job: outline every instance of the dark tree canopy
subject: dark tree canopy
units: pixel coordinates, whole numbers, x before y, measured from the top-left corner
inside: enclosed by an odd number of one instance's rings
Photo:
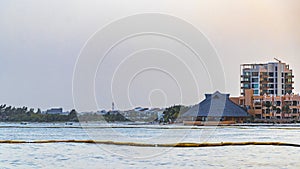
[[[71,111],[69,115],[51,114],[42,114],[41,110],[39,108],[35,113],[33,108],[28,109],[26,106],[18,108],[10,106],[3,104],[4,105],[0,105],[0,121],[5,122],[53,122],[62,122],[71,121],[76,122],[78,121],[77,116],[77,112],[74,110]]]

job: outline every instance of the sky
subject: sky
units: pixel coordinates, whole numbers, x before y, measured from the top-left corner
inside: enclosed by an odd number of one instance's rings
[[[300,49],[300,2],[296,0],[192,0],[186,1],[162,0],[105,0],[101,1],[81,0],[62,0],[58,1],[46,0],[1,0],[0,6],[0,104],[4,104],[45,109],[52,107],[62,107],[67,110],[74,108],[84,111],[100,109],[110,109],[113,101],[117,109],[127,109],[138,106],[153,107],[162,107],[178,104],[193,105],[204,99],[204,93],[208,93],[218,90],[238,96],[240,92],[240,63],[256,63],[273,62],[275,57],[289,64],[295,74],[295,94],[300,92]],[[124,25],[117,30],[108,29],[110,25],[122,18],[145,13],[158,13],[174,17],[192,25],[204,35],[216,52],[218,61],[214,64],[204,64],[193,62],[187,58],[183,48],[169,39],[161,37],[157,39],[153,36],[145,36],[141,39],[137,38],[126,41],[126,45],[122,44],[107,56],[106,60],[88,75],[89,71],[84,71],[92,68],[92,62],[86,61],[85,52],[88,47],[93,45],[93,38],[117,39],[116,35],[122,31]],[[211,85],[211,74],[204,71],[214,68],[224,79],[224,85],[220,88]],[[84,86],[93,92],[93,96],[86,94],[84,89],[76,83],[91,83]],[[136,55],[129,55],[146,46],[154,48],[149,51],[141,51]],[[132,26],[144,25],[151,22],[144,19]],[[86,82],[83,77],[94,76],[94,82]],[[108,34],[101,34],[102,28],[107,28]],[[177,49],[177,55],[172,55],[171,50]],[[107,44],[97,44],[100,49]],[[182,59],[187,65],[181,67]],[[195,76],[188,77],[191,70]],[[190,34],[184,29],[181,34]],[[154,50],[158,45],[161,50]],[[160,69],[153,67],[156,63]],[[151,70],[148,63],[152,64]],[[180,30],[182,27],[173,30]]]

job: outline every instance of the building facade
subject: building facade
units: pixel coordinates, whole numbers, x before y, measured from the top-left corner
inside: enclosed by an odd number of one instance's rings
[[[293,94],[286,94],[281,96],[271,95],[264,94],[263,96],[258,96],[254,94],[254,89],[246,89],[244,95],[239,97],[232,97],[231,100],[242,107],[244,107],[248,112],[250,114],[257,119],[283,119],[300,120],[300,96],[298,93],[297,95]]]
[[[241,64],[241,95],[244,96],[246,89],[253,89],[254,94],[255,96],[272,95],[280,96],[293,93],[293,80],[294,76],[292,71],[286,63],[282,63],[280,60],[276,59],[279,62],[272,62],[260,64]]]
[[[63,109],[61,108],[53,108],[49,109],[41,113],[43,114],[58,115],[69,115],[70,112],[66,111],[68,112],[63,112]]]

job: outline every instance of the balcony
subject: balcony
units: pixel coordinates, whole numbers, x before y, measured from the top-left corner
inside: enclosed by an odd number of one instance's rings
[[[294,81],[286,81],[283,83],[288,84],[294,84]]]
[[[294,78],[294,75],[285,75],[285,78]]]
[[[261,84],[268,84],[270,82],[268,81],[260,81]]]
[[[272,113],[271,112],[270,109],[265,109],[267,110],[263,110],[263,113],[268,114]]]
[[[285,87],[285,90],[293,90],[295,88],[293,87]]]
[[[249,87],[245,86],[247,87],[243,86],[242,85],[241,89],[250,89],[250,87]]]
[[[262,103],[260,102],[254,102],[254,107],[262,107]]]
[[[263,81],[268,81],[268,79],[266,78],[260,78],[261,83]]]
[[[261,85],[260,90],[267,90],[271,88],[267,86],[266,86],[262,86]]]
[[[247,77],[251,77],[250,73],[249,75],[243,74],[245,75],[241,75],[241,78]]]
[[[266,74],[260,74],[260,77],[263,78],[267,78],[270,77]]]

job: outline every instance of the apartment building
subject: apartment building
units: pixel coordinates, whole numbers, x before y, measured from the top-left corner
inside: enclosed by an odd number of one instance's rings
[[[277,95],[269,95],[265,94],[262,96],[258,96],[254,94],[254,89],[245,89],[245,92],[243,96],[230,98],[232,101],[247,109],[248,113],[252,115],[257,119],[291,119],[300,120],[300,96],[298,93],[297,95],[293,94],[287,94],[279,96]]]
[[[293,77],[294,79],[293,73],[288,64],[284,63],[279,60],[275,58],[277,62],[273,62],[257,64],[241,64],[241,95],[244,96],[246,89],[253,89],[254,96],[262,96],[266,94],[269,95],[283,96],[284,95],[293,93]]]

